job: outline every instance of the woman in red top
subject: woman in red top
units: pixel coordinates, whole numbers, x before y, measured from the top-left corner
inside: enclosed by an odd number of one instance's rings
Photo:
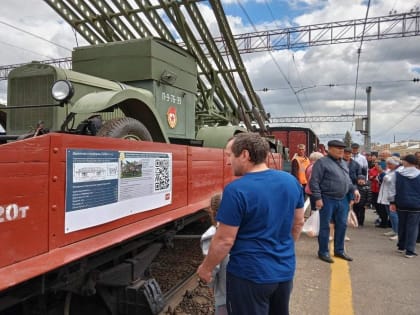
[[[372,196],[372,204],[380,218],[380,223],[376,226],[382,228],[387,228],[388,226],[388,219],[386,213],[386,209],[380,203],[379,205],[377,201],[380,188],[380,174],[384,171],[381,166],[379,162],[375,161],[373,167],[369,169],[368,174],[369,179],[371,188]]]

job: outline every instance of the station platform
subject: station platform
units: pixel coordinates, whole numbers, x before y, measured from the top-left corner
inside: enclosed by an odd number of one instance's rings
[[[402,254],[397,252],[396,241],[391,241],[384,233],[392,229],[375,228],[374,222],[377,216],[370,208],[366,213],[364,228],[348,228],[347,233],[351,240],[346,243],[346,252],[355,260],[348,262],[332,256],[335,261],[332,265],[318,259],[317,254],[318,247],[317,238],[310,238],[303,233],[296,245],[297,255],[297,267],[290,307],[290,314],[303,315],[392,315],[396,314],[405,315],[415,315],[420,314],[420,256],[412,258],[407,258]],[[417,244],[417,252],[420,253],[420,244]]]

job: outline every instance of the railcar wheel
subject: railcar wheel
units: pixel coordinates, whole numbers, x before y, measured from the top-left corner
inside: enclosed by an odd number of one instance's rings
[[[120,138],[137,141],[154,141],[150,133],[146,127],[142,123],[135,119],[128,117],[124,117],[110,120],[105,123],[98,132],[97,136],[105,137]]]

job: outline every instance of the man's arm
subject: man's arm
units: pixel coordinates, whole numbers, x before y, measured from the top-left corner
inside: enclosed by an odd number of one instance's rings
[[[291,165],[291,174],[297,178],[298,178],[299,166],[297,159],[293,159]]]
[[[302,230],[304,223],[304,215],[305,209],[303,208],[297,208],[295,211],[293,224],[292,229],[292,235],[294,240],[296,241],[298,240]]]
[[[390,211],[394,212],[397,210],[395,202],[396,190],[396,176],[398,176],[394,173],[391,178],[390,185],[389,193],[388,196],[388,200],[390,203],[390,208],[389,206]]]
[[[310,188],[312,192],[312,196],[317,200],[321,199],[321,192],[320,183],[321,183],[324,172],[322,165],[322,161],[318,160],[313,166],[312,171],[310,182],[309,181]]]
[[[228,255],[235,241],[236,237],[239,227],[226,225],[222,223],[219,223],[219,226],[212,240],[208,254],[205,258],[201,265],[197,268],[197,273],[200,279],[207,283],[211,281],[212,272],[215,267]]]
[[[353,197],[354,203],[358,203],[360,200],[360,192],[358,190],[357,184],[352,185],[354,184],[353,183],[351,179],[350,174],[346,177],[348,177],[348,184],[350,188],[350,191],[348,191],[353,193]]]

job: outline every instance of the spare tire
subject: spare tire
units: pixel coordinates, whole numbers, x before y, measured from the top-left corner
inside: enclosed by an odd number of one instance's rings
[[[129,140],[142,141],[154,141],[150,133],[146,127],[142,123],[135,119],[128,117],[119,118],[106,121],[96,135],[96,136],[117,138],[121,138]]]

